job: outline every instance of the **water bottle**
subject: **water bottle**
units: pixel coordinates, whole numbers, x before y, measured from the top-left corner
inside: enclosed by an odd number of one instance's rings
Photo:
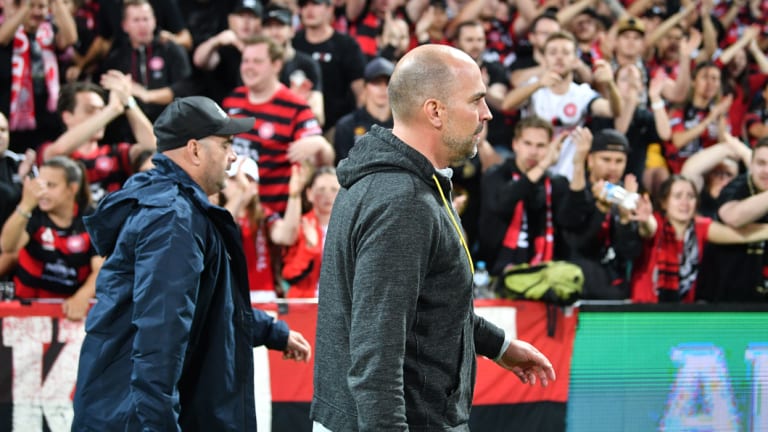
[[[606,182],[601,195],[605,201],[615,204],[628,210],[635,210],[640,196],[638,193],[630,192],[621,186],[613,183]]]
[[[490,289],[490,284],[491,280],[484,261],[478,261],[476,264],[475,272],[473,276],[473,291],[475,299],[492,298],[493,296]]]
[[[14,299],[15,285],[13,281],[0,281],[0,300],[10,300]]]

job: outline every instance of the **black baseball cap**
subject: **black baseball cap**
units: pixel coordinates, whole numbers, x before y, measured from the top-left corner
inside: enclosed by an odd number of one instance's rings
[[[325,4],[330,5],[332,1],[328,0],[299,0],[298,3],[299,6],[302,7],[306,6],[308,4]]]
[[[590,153],[605,151],[613,151],[628,154],[630,150],[629,143],[625,135],[614,129],[602,129],[594,134]]]
[[[371,81],[377,78],[382,77],[390,78],[394,70],[394,64],[388,60],[381,57],[377,57],[369,62],[364,69],[364,81]]]
[[[291,25],[292,21],[293,14],[289,9],[276,5],[269,5],[263,17],[263,22],[266,23],[269,21],[276,21],[283,25]]]
[[[258,17],[262,17],[263,11],[262,3],[258,0],[239,0],[233,10],[234,13],[247,12],[252,13]]]
[[[190,96],[192,97],[177,98],[165,108],[154,123],[154,133],[157,138],[157,151],[162,152],[185,146],[190,139],[200,139],[210,136],[229,136],[245,132],[253,129],[255,118],[251,117],[239,118],[230,118],[218,104],[209,98],[202,96]]]

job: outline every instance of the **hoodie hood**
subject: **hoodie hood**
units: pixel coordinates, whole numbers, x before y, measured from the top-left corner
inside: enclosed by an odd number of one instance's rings
[[[108,195],[100,202],[95,212],[84,218],[85,226],[98,253],[102,256],[109,255],[113,251],[119,234],[126,220],[138,206],[145,207],[168,207],[176,199],[180,188],[187,194],[193,197],[196,202],[205,209],[212,207],[203,191],[183,169],[163,154],[156,154],[153,159],[155,168],[146,172],[141,172],[134,175],[124,184],[123,188]]]
[[[356,182],[368,175],[379,172],[404,170],[412,173],[435,189],[435,184],[432,178],[434,174],[439,173],[438,177],[444,190],[451,190],[450,180],[445,175],[435,169],[429,160],[419,152],[392,134],[391,130],[373,124],[370,131],[352,147],[348,157],[340,162],[337,168],[337,175],[341,186],[348,189]]]

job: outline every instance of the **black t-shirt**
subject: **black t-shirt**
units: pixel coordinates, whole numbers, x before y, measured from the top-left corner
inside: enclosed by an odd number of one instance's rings
[[[96,34],[108,40],[117,37],[113,42],[118,42],[128,38],[122,30],[123,6],[123,0],[99,0],[100,8],[99,6],[98,24],[96,30]],[[160,0],[148,0],[153,9],[158,31],[162,29],[174,33],[178,33],[186,27],[176,1]]]
[[[539,66],[534,57],[533,51],[533,47],[528,44],[517,47],[516,52],[515,61],[509,64],[508,68],[510,72],[529,68]]]
[[[23,180],[19,177],[18,172],[19,165],[23,159],[23,156],[6,150],[4,154],[0,152],[0,228],[14,210],[20,200]]]
[[[141,55],[139,51],[132,48],[127,39],[118,45],[114,45],[103,65],[103,70],[115,69],[131,75],[135,82],[143,84],[148,89],[158,89],[170,86],[172,90],[191,74],[191,67],[188,56],[184,49],[172,42],[162,42],[156,37],[151,44],[145,47],[143,56],[146,60],[142,68]],[[146,104],[139,102],[140,107],[151,121],[155,120],[165,106],[156,104]]]
[[[323,92],[322,79],[322,74],[319,63],[309,55],[303,52],[295,51],[295,55],[292,59],[285,61],[281,70],[279,78],[280,82],[290,88],[291,86],[290,82],[292,74],[297,73],[303,73],[304,77],[312,82],[312,90]]]
[[[360,108],[344,116],[337,122],[334,134],[334,145],[336,156],[336,165],[341,160],[347,157],[348,153],[361,137],[369,131],[374,124],[387,128],[393,128],[393,122],[391,118],[387,122],[382,122],[372,117],[365,108]]]
[[[744,245],[718,245],[710,243],[706,246],[697,284],[696,299],[718,302],[768,302],[768,285],[764,276],[768,265],[766,258],[766,250],[767,242],[757,242]],[[744,200],[759,192],[750,184],[749,172],[738,176],[723,188],[718,199],[719,207],[728,202]],[[768,223],[768,214],[758,219],[756,223]]]
[[[201,43],[227,29],[228,25],[227,17],[237,4],[236,0],[178,0],[179,8],[181,12],[181,17],[192,35],[193,41],[193,46],[196,47]]]
[[[515,116],[511,113],[501,111],[489,106],[493,117],[488,126],[487,140],[494,146],[498,146],[507,148],[511,145],[513,126]],[[489,86],[495,84],[503,84],[509,89],[509,81],[508,72],[500,62],[484,62],[480,67],[488,73],[489,79]]]
[[[326,116],[325,129],[330,129],[344,115],[356,109],[356,101],[350,85],[353,81],[362,78],[365,65],[365,58],[357,42],[349,36],[336,32],[327,40],[318,44],[309,43],[303,30],[297,33],[293,40],[294,48],[309,55],[320,64],[323,83],[324,107]]]
[[[654,118],[652,112],[644,108],[638,108],[635,111],[629,127],[625,135],[628,139],[631,151],[628,155],[625,173],[630,173],[635,175],[638,179],[642,179],[646,161],[648,144],[661,142],[657,132]]]
[[[220,60],[216,68],[210,71],[203,71],[201,75],[205,77],[206,94],[212,99],[220,104],[225,97],[231,93],[234,89],[242,84],[240,73],[240,66],[242,55],[240,51],[237,47],[230,45],[219,47],[218,52]]]

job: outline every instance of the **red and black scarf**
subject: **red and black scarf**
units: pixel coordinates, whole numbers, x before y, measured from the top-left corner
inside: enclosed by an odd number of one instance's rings
[[[694,223],[689,224],[685,232],[683,241],[679,243],[673,226],[665,219],[661,228],[662,230],[656,245],[657,255],[655,274],[658,302],[680,302],[688,294],[695,284],[698,272],[699,254],[697,238],[695,232]]]
[[[42,107],[35,107],[32,69],[31,42],[23,26],[19,26],[15,34],[13,44],[9,129],[14,131],[25,130],[33,130],[37,128],[35,116],[35,110]],[[35,40],[41,51],[41,60],[43,64],[48,97],[46,109],[50,112],[55,112],[59,94],[59,72],[55,49],[55,33],[51,22],[42,22],[35,33]]]
[[[554,228],[552,206],[552,186],[551,179],[545,176],[544,181],[545,202],[546,210],[544,232],[534,233],[529,232],[530,225],[527,216],[523,200],[517,203],[511,220],[506,231],[502,244],[501,254],[508,256],[505,262],[512,264],[528,263],[534,265],[552,261],[554,253]],[[518,181],[521,176],[517,173],[512,173],[513,181]],[[528,240],[533,237],[532,243]]]

